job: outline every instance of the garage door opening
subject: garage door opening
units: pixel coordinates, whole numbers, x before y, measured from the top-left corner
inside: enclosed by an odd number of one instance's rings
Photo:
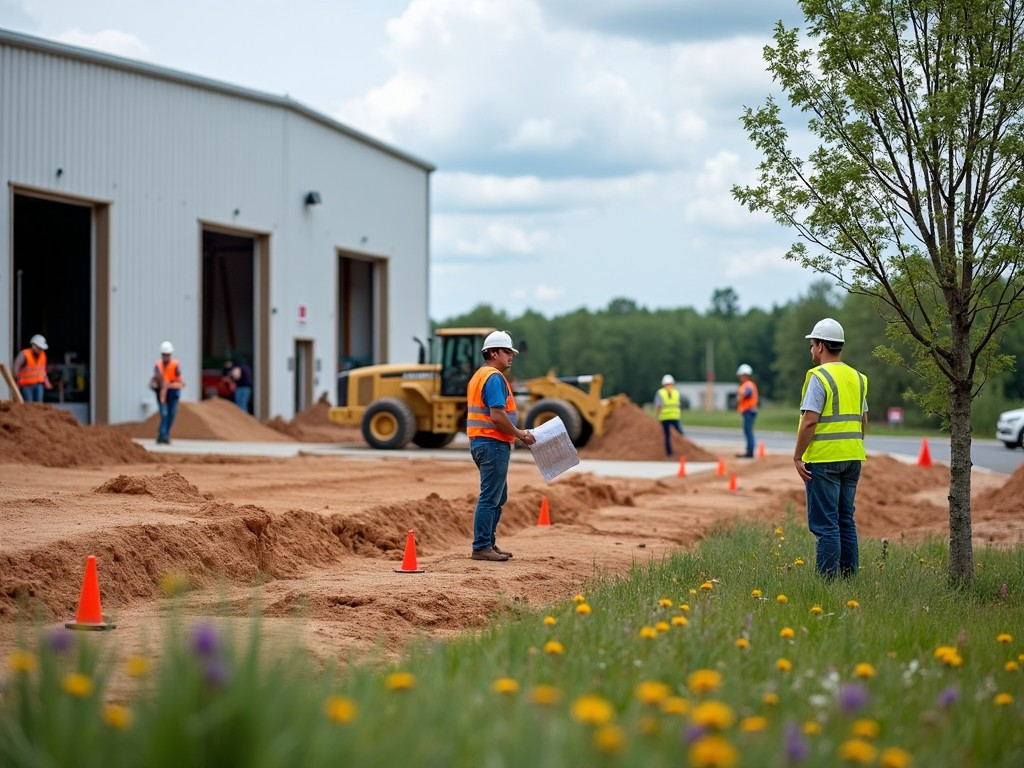
[[[387,295],[386,288],[387,273],[385,261],[339,255],[338,286],[338,372],[380,362],[386,357],[386,346],[383,331],[386,308],[382,297]]]
[[[35,334],[42,334],[47,340],[48,375],[53,388],[45,392],[43,401],[69,411],[83,424],[92,423],[97,369],[93,343],[94,323],[93,207],[14,193],[13,200],[12,349],[15,355],[29,345],[29,339]]]
[[[261,394],[256,362],[256,281],[257,271],[255,238],[204,229],[202,233],[202,307],[202,381],[204,398],[221,396],[231,399],[231,393],[222,386],[223,364],[228,360],[247,363],[254,371],[253,394],[249,409],[250,413],[258,413]]]

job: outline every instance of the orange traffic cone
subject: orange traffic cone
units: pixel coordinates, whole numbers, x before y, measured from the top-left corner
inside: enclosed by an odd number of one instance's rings
[[[409,530],[407,536],[407,542],[401,569],[393,569],[398,573],[424,573],[424,569],[418,569],[415,543],[414,536],[414,531]]]
[[[549,507],[549,502],[547,497],[543,495],[542,499],[537,526],[550,526]]]
[[[761,459],[765,458],[766,452],[765,446],[763,441],[759,442],[757,457]]]
[[[679,478],[684,478],[686,474],[686,469],[685,456],[681,456],[680,458],[678,471],[676,476]]]
[[[66,628],[76,630],[91,630],[95,631],[113,629],[116,625],[112,623],[104,622],[101,608],[96,561],[95,556],[89,555],[87,560],[79,604],[75,621],[65,623]]]
[[[726,465],[724,459],[719,458],[717,464],[716,472],[716,476],[723,477],[726,473]]]
[[[932,461],[926,438],[923,438],[921,450],[917,462],[917,466],[928,467],[932,467]]]
[[[731,473],[730,476],[728,490],[731,492],[737,492],[737,479],[735,473]]]

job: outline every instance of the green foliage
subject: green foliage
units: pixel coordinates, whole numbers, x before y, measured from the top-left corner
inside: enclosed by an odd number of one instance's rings
[[[1018,766],[1024,758],[1024,673],[1024,601],[1024,548],[980,550],[974,587],[951,593],[944,578],[946,550],[941,542],[862,541],[860,574],[848,580],[824,581],[813,572],[813,540],[801,522],[783,519],[776,524],[724,524],[694,551],[636,565],[626,576],[594,582],[576,599],[540,612],[512,603],[482,632],[443,643],[423,640],[392,662],[353,663],[343,672],[314,668],[303,653],[264,646],[258,620],[242,638],[215,621],[186,627],[172,620],[158,657],[117,657],[111,634],[35,631],[8,660],[0,702],[0,764],[7,766],[301,766],[487,765],[498,755],[504,766],[625,765],[665,766],[694,765],[694,745],[734,752],[738,766],[835,766],[855,730],[878,731],[862,740],[875,752],[900,749],[917,765]],[[701,719],[710,714],[730,721],[716,727]],[[711,731],[722,741],[700,742]]]

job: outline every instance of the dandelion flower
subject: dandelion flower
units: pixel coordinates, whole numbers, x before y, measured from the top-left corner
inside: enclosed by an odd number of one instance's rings
[[[548,654],[555,655],[564,655],[565,651],[564,645],[560,642],[556,640],[550,640],[543,646],[543,651]]]
[[[710,581],[706,581],[700,585],[700,589],[705,592],[713,590],[713,585]]]
[[[685,616],[680,615],[678,616],[674,616],[671,620],[671,624],[674,626],[684,626],[688,625],[689,621]]]
[[[1010,644],[1013,640],[1012,635],[1006,633],[1002,633],[997,636],[996,641],[998,643],[1005,644]]]
[[[659,607],[672,607],[674,601],[668,598],[667,598],[663,598],[659,600]]]
[[[777,535],[783,535],[784,533],[784,529],[780,526],[781,527],[776,527],[774,530],[774,534]]]
[[[126,730],[131,726],[132,720],[131,712],[125,707],[114,703],[104,704],[102,711],[102,715],[104,722],[109,726],[121,730]]]
[[[324,705],[324,710],[326,715],[329,720],[337,724],[344,725],[353,721],[356,717],[358,713],[358,707],[354,701],[346,697],[338,695],[332,695],[327,698]]]
[[[558,704],[562,699],[562,691],[553,685],[542,684],[533,687],[530,692],[530,700],[536,704],[548,706]]]
[[[386,687],[392,690],[406,690],[414,688],[416,683],[416,679],[414,673],[404,672],[396,672],[388,675],[385,681]]]
[[[696,589],[690,588],[687,593],[691,596],[695,596],[697,595],[697,591]]]
[[[688,754],[689,764],[695,768],[731,768],[737,764],[739,759],[739,752],[734,746],[721,736],[709,735],[698,739],[690,748]]]
[[[857,664],[854,669],[853,673],[855,677],[867,679],[872,678],[876,675],[876,669],[869,663],[863,662]]]
[[[690,611],[690,607],[689,605],[685,603],[681,603],[678,607],[679,610],[685,613]]]
[[[806,735],[815,736],[820,734],[822,729],[821,724],[816,721],[808,720],[803,723],[802,732]]]
[[[735,645],[738,649],[742,650],[746,650],[750,648],[750,643],[748,639],[740,637],[735,641]]]
[[[543,620],[544,625],[549,626],[553,626],[557,624],[557,620],[554,616],[548,615]]]
[[[839,748],[839,754],[842,759],[849,762],[864,764],[869,764],[874,762],[877,752],[876,748],[870,743],[861,739],[850,739],[842,743]]]
[[[578,603],[583,603],[587,601],[583,594],[576,594],[572,599],[572,601]]]
[[[789,627],[783,627],[780,632],[779,636],[783,639],[793,639],[795,635],[794,630]]]
[[[625,732],[620,726],[613,724],[600,726],[594,733],[594,744],[597,749],[606,754],[617,754],[621,752],[625,745]]]
[[[132,655],[127,657],[124,664],[126,673],[130,676],[136,678],[144,677],[148,674],[151,667],[151,663],[147,658],[137,655]]]
[[[963,660],[955,648],[951,646],[941,646],[934,651],[934,656],[948,666],[955,667],[962,666]]]
[[[778,658],[775,665],[777,669],[783,672],[790,672],[792,669],[792,662],[785,658]]]
[[[1008,672],[1016,672],[1020,670],[1020,667],[1017,661],[1009,660],[1004,665],[1004,670]]]
[[[598,695],[587,695],[574,700],[571,710],[572,716],[580,722],[592,725],[603,725],[611,721],[614,716],[614,710],[610,702]]]
[[[718,701],[710,700],[697,705],[692,711],[690,718],[692,723],[708,730],[723,730],[730,727],[735,721],[735,712],[727,705]]]
[[[718,671],[706,669],[698,669],[689,675],[687,681],[687,686],[691,692],[698,695],[707,693],[716,690],[721,686],[722,680],[721,674]]]
[[[690,707],[689,702],[684,698],[676,696],[671,696],[661,701],[661,709],[663,713],[675,715],[684,716],[689,713]]]
[[[762,591],[759,589],[754,588],[751,592],[751,596],[755,598],[760,598],[762,595]]]
[[[639,634],[640,637],[646,639],[651,639],[656,638],[658,634],[657,630],[653,627],[644,625],[646,626],[641,627]]]
[[[881,729],[878,722],[870,719],[857,719],[851,724],[850,731],[851,736],[868,739],[876,739]]]
[[[857,600],[852,599],[847,601],[846,606],[847,608],[854,609],[861,607]]]
[[[776,601],[781,604],[788,604],[788,597],[784,594],[780,594],[776,596]]]
[[[780,699],[777,693],[773,692],[766,692],[762,698],[762,701],[764,705],[771,707],[778,706]]]
[[[80,673],[70,673],[64,677],[62,685],[65,691],[69,694],[76,697],[83,698],[87,697],[91,694],[93,686],[92,681],[88,676]]]
[[[994,703],[998,706],[1007,706],[1013,703],[1013,696],[1009,693],[1004,692],[997,694],[994,698]]]
[[[643,703],[651,705],[659,704],[665,700],[670,694],[670,687],[664,683],[657,681],[641,681],[635,688],[634,692],[637,699]]]
[[[802,566],[806,563],[803,559],[798,557],[794,561],[794,565],[798,566]]]
[[[912,755],[907,751],[898,747],[887,747],[882,752],[879,758],[879,764],[880,768],[909,768],[912,762]]]
[[[655,626],[656,631],[660,633],[668,632],[670,630],[670,626],[668,622],[662,621],[658,621]]]
[[[767,718],[763,716],[749,716],[742,719],[739,724],[739,728],[742,732],[749,733],[757,733],[765,730],[768,723]]]
[[[37,657],[29,651],[20,650],[12,653],[8,660],[8,667],[11,672],[26,674],[34,671],[37,666]]]
[[[501,694],[513,694],[519,691],[519,683],[514,679],[506,677],[502,677],[494,681],[491,687],[494,692]]]
[[[823,609],[820,605],[815,605],[811,607],[810,612],[813,615],[819,615],[823,614]]]
[[[576,606],[575,613],[582,615],[587,615],[591,614],[591,610],[590,606],[586,603],[580,603]]]

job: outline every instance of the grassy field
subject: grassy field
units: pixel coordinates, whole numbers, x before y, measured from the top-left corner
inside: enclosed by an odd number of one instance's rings
[[[258,618],[247,637],[230,637],[211,623],[188,628],[173,620],[160,662],[141,656],[121,658],[106,650],[113,635],[27,629],[23,648],[9,657],[0,696],[0,764],[7,766],[513,766],[551,768],[566,766],[992,766],[1024,766],[1024,602],[1024,548],[978,550],[976,585],[960,593],[947,587],[945,543],[862,542],[860,574],[848,580],[825,582],[813,573],[813,541],[800,521],[784,520],[777,525],[725,527],[694,550],[594,585],[571,601],[537,611],[509,602],[480,633],[450,642],[416,641],[398,662],[363,660],[340,671],[314,669],[304,654],[262,648]]]
[[[799,420],[799,410],[795,407],[789,408],[778,406],[760,407],[756,423],[756,430],[765,431],[791,432],[795,434]],[[742,421],[738,412],[722,411],[684,410],[682,417],[683,426],[731,428],[742,432]],[[948,434],[936,428],[920,426],[907,426],[891,427],[885,421],[871,421],[869,428],[877,434],[884,434],[898,436],[938,436]],[[987,432],[977,437],[992,437],[991,433]]]

